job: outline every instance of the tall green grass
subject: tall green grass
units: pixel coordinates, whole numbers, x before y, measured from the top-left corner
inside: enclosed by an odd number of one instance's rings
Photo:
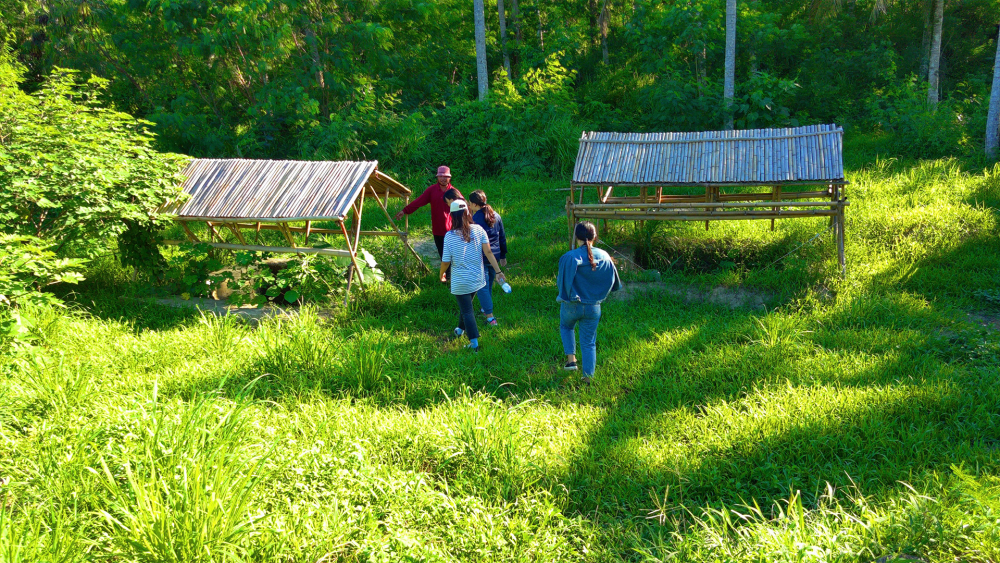
[[[253,324],[126,298],[134,289],[113,262],[102,261],[69,310],[39,308],[23,311],[37,347],[0,358],[0,561],[864,561],[994,561],[1000,559],[1000,336],[982,323],[999,315],[990,297],[1000,290],[1000,168],[981,169],[959,160],[903,161],[864,153],[849,143],[848,276],[841,278],[829,236],[801,245],[827,226],[822,221],[779,221],[773,233],[768,224],[659,225],[646,242],[634,226],[613,223],[604,242],[625,252],[645,242],[663,259],[663,282],[606,302],[599,334],[597,377],[587,388],[561,370],[554,268],[565,247],[564,182],[480,182],[459,187],[486,190],[511,235],[508,271],[515,292],[495,296],[499,327],[482,327],[481,353],[468,355],[449,337],[458,313],[447,288],[402,263],[398,242],[381,240],[372,247],[396,283],[359,292],[350,306],[323,317],[310,309]],[[692,299],[722,285],[769,296],[766,312]],[[427,219],[415,214],[413,232],[428,233]]]

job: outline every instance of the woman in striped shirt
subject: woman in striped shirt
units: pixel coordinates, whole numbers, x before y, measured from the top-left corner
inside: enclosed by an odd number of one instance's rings
[[[459,306],[459,323],[455,331],[456,337],[466,333],[471,343],[465,347],[473,351],[478,351],[478,340],[479,334],[473,307],[473,298],[477,291],[486,286],[483,257],[487,257],[496,272],[496,278],[502,285],[506,280],[491,250],[488,236],[480,226],[474,224],[466,202],[460,199],[452,202],[450,207],[452,227],[445,235],[440,275],[441,283],[448,283],[447,272],[451,267],[451,293],[456,296]]]

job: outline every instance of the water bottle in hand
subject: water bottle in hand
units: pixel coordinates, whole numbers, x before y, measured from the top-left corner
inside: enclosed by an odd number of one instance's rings
[[[511,293],[512,289],[510,285],[510,284],[505,281],[501,286],[502,290],[507,294]]]

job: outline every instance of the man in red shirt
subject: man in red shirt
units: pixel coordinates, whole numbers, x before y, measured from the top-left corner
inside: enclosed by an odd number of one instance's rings
[[[404,214],[408,215],[425,205],[430,204],[433,237],[440,257],[443,256],[443,247],[445,235],[451,228],[451,219],[449,206],[445,202],[443,198],[444,193],[453,187],[450,181],[452,177],[448,166],[440,166],[437,171],[437,183],[430,185],[421,195],[406,206],[395,216],[396,220],[401,220]],[[458,196],[463,197],[459,191]]]

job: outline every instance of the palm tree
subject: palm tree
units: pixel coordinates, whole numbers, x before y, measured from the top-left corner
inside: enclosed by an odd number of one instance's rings
[[[485,20],[484,0],[474,0],[475,43],[476,47],[478,89],[478,97],[479,101],[484,101],[488,93],[488,77],[486,57]]]
[[[943,18],[944,0],[935,0],[935,7],[933,19],[933,27],[931,49],[929,62],[928,83],[928,102],[932,110],[936,108],[939,98],[940,61],[941,49],[941,41]]]
[[[737,9],[736,0],[727,0],[726,17],[725,75],[724,82],[724,100],[725,130],[733,130],[733,104],[735,85],[735,60],[736,38],[736,25]]]
[[[995,159],[997,155],[998,141],[998,135],[1000,135],[1000,33],[998,33],[997,48],[991,92],[986,129],[985,151],[989,158]]]

